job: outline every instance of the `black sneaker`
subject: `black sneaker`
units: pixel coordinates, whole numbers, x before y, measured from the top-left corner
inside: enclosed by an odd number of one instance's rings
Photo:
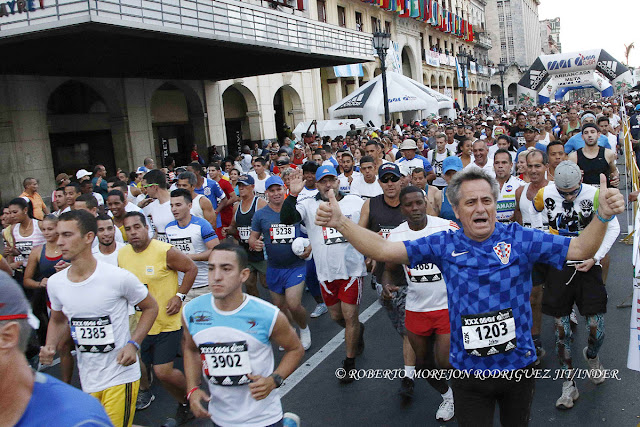
[[[411,399],[413,398],[414,390],[414,380],[413,380],[409,378],[405,377],[403,378],[402,379],[401,386],[399,392],[400,396],[401,396],[405,399]]]
[[[150,390],[139,390],[136,402],[136,410],[143,410],[149,407],[155,399],[155,395]]]
[[[190,411],[189,402],[184,404],[179,404],[177,410],[175,420],[176,418],[177,425],[182,425],[194,419],[195,419],[195,415]]]
[[[356,353],[358,356],[362,354],[364,350],[365,346],[364,336],[365,326],[361,321],[360,324],[360,328],[358,345],[357,349],[357,353]]]
[[[355,379],[355,375],[354,375],[356,370],[355,365],[355,359],[348,360],[346,357],[343,361],[342,367],[344,370],[345,377],[339,379],[342,384],[347,384],[352,383]]]

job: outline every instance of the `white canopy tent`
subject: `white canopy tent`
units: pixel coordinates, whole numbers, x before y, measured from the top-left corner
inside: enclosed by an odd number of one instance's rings
[[[394,72],[387,72],[387,79],[389,113],[400,112],[409,113],[404,115],[405,122],[411,121],[438,115],[455,118],[455,112],[452,99],[429,88],[420,83],[405,76]],[[344,117],[356,116],[361,117],[364,122],[379,126],[384,122],[384,111],[382,77],[379,75],[337,103],[329,107],[329,115],[332,119]]]
[[[358,119],[340,119],[336,120],[325,120],[317,121],[316,127],[311,126],[310,130],[312,133],[316,129],[319,136],[330,136],[332,139],[340,135],[345,136],[350,129],[351,124],[355,125],[356,130],[364,130],[366,126],[362,120]],[[305,133],[311,124],[311,120],[306,122],[300,122],[293,131],[296,140],[300,140],[302,133]]]

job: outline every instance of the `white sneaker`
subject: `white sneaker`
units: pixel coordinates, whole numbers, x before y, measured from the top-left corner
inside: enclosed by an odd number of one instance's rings
[[[289,412],[288,412],[283,415],[282,425],[285,427],[299,427],[300,425],[300,418],[297,414]]]
[[[562,395],[556,402],[556,407],[559,409],[571,409],[574,405],[574,401],[578,399],[579,393],[573,381],[563,381]]]
[[[437,412],[436,413],[436,420],[446,422],[450,420],[454,417],[455,413],[454,400],[452,399],[444,399],[442,403],[440,404]]]
[[[588,347],[583,348],[583,355],[588,364],[590,370],[589,375],[590,380],[593,384],[598,385],[605,381],[605,374],[604,369],[602,365],[599,360],[598,355],[595,359],[591,359],[587,357],[587,351]]]
[[[310,315],[311,318],[316,318],[328,312],[328,309],[325,303],[318,303],[313,311]]]
[[[300,339],[302,344],[305,351],[308,350],[311,346],[311,338],[310,327],[309,329],[308,325],[306,329],[300,329]]]
[[[575,310],[575,308],[573,308],[571,313],[570,314],[570,322],[577,326],[578,325],[578,321],[577,316]]]

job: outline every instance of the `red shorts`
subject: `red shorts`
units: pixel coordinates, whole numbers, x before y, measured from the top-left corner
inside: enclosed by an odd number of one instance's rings
[[[347,279],[340,279],[328,282],[321,281],[320,284],[321,292],[326,305],[331,306],[336,304],[341,301],[348,304],[359,305],[362,291],[362,286],[363,282],[362,277],[354,277]]]
[[[430,336],[433,334],[442,335],[450,333],[450,324],[448,312],[448,309],[443,309],[427,312],[415,312],[406,310],[405,317],[405,328],[409,331],[420,336]]]

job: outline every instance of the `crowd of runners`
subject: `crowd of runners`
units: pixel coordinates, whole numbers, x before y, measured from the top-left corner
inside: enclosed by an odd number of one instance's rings
[[[132,425],[135,412],[154,404],[150,381],[158,380],[176,402],[175,422],[180,425],[196,417],[207,417],[220,426],[264,426],[297,425],[296,414],[284,414],[278,389],[312,346],[313,319],[327,314],[345,330],[341,383],[354,382],[360,355],[384,344],[359,319],[362,292],[375,292],[393,327],[402,338],[404,369],[398,392],[405,399],[413,398],[415,381],[424,378],[442,397],[429,416],[445,422],[455,418],[461,426],[491,426],[497,402],[502,425],[527,426],[535,387],[534,368],[553,353],[566,373],[555,406],[570,410],[580,393],[572,371],[585,366],[593,383],[601,384],[606,376],[599,354],[605,340],[606,284],[610,250],[621,229],[616,216],[625,210],[616,160],[621,154],[622,119],[628,115],[633,139],[640,140],[640,99],[613,98],[533,106],[490,117],[478,109],[460,113],[455,120],[435,117],[412,123],[395,122],[378,129],[351,130],[333,139],[310,130],[299,139],[243,146],[240,154],[205,165],[200,160],[178,168],[170,157],[158,168],[150,157],[134,172],[106,170],[103,165],[56,175],[53,194],[41,195],[38,180],[24,176],[24,191],[3,207],[0,288],[0,387],[14,396],[8,401],[0,397],[0,409],[9,425],[106,425]],[[39,371],[60,358],[60,380]],[[583,344],[573,339],[575,325],[582,323],[589,336]],[[435,369],[460,371],[450,379],[423,374]],[[317,303],[310,313],[301,302],[306,289]],[[543,348],[541,335],[555,336],[555,348]],[[77,365],[82,391],[69,387]],[[542,329],[542,314],[552,317],[554,330]],[[480,380],[474,373],[487,371],[497,374]],[[364,279],[370,275],[372,289],[363,289]],[[260,288],[268,288],[268,299],[261,299]],[[273,352],[282,352],[277,366]]]

